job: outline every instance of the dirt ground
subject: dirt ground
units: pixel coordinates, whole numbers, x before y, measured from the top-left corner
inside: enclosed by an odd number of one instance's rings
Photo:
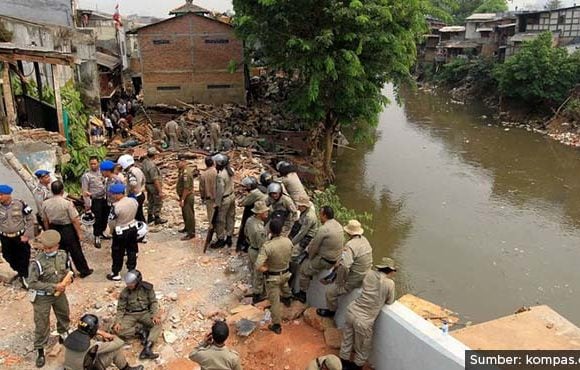
[[[231,308],[239,305],[248,289],[249,270],[246,254],[238,254],[231,249],[209,250],[204,256],[202,249],[208,225],[204,206],[196,204],[197,238],[187,242],[180,241],[181,217],[174,190],[166,189],[167,198],[164,204],[163,216],[171,221],[162,227],[153,227],[149,234],[148,243],[140,245],[138,268],[143,274],[145,280],[153,283],[164,313],[164,332],[154,349],[162,355],[157,360],[142,362],[146,369],[193,369],[193,364],[186,359],[189,353],[202,339],[209,330],[214,319],[227,317]],[[245,369],[304,369],[311,359],[334,351],[326,347],[323,334],[307,325],[300,319],[284,323],[282,336],[273,334],[263,326],[246,338],[238,338],[232,325],[228,345],[239,351]],[[0,369],[34,369],[35,352],[33,348],[33,321],[32,306],[25,291],[16,283],[0,285]],[[110,327],[116,311],[116,301],[124,283],[107,281],[105,276],[110,270],[110,241],[104,241],[102,249],[95,249],[90,241],[90,229],[85,229],[86,239],[83,246],[89,264],[95,271],[93,275],[84,279],[77,279],[67,291],[71,309],[71,327],[75,327],[81,315],[88,312],[98,314],[105,328]],[[51,315],[52,333],[47,351],[47,363],[44,369],[62,369],[63,347],[57,343],[55,318]],[[131,363],[135,363],[141,349],[139,344],[132,342],[123,349]],[[12,273],[6,262],[0,264],[0,270],[3,274]],[[175,173],[165,173],[166,178],[175,178]],[[192,162],[202,168],[201,159]],[[237,209],[237,214],[240,218],[243,210]]]

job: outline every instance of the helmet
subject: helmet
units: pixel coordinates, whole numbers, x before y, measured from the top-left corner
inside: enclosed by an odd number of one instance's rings
[[[250,176],[243,178],[241,182],[242,185],[250,190],[256,189],[258,187],[258,183],[255,177],[251,176]]]
[[[263,172],[260,176],[260,183],[264,186],[268,186],[273,180],[273,176],[268,172]]]
[[[139,285],[142,281],[142,275],[140,271],[135,269],[136,270],[132,270],[128,271],[124,278],[124,280],[127,285],[132,284],[134,284]]]
[[[213,157],[214,163],[215,161],[216,166],[223,167],[227,166],[229,162],[229,158],[226,155],[219,153]]]
[[[92,314],[86,314],[82,316],[78,326],[78,330],[92,337],[96,335],[99,328],[99,320],[97,316]]]
[[[291,164],[289,162],[285,161],[281,161],[276,164],[276,170],[280,172],[284,167],[289,167]]]
[[[148,230],[148,226],[145,222],[141,221],[137,221],[136,226],[137,224],[137,239],[138,241],[142,241],[145,237],[147,234]]]
[[[129,155],[130,154],[126,154],[121,156],[120,156],[117,162],[117,163],[121,165],[124,170],[126,169],[135,163],[133,156]]]
[[[90,211],[86,211],[88,212],[83,213],[80,218],[81,224],[82,224],[86,226],[91,226],[95,224],[96,220],[95,215]]]
[[[282,188],[281,184],[276,182],[272,182],[268,187],[267,190],[268,194],[275,193],[280,193],[282,192]]]

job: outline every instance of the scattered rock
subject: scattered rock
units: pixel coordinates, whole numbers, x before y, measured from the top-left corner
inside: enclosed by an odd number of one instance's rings
[[[245,319],[258,322],[261,321],[264,316],[264,312],[256,307],[249,305],[239,306],[230,311],[232,315],[228,317],[226,321],[230,324],[236,323],[240,320]]]
[[[175,292],[170,292],[167,296],[167,298],[171,300],[172,301],[177,301],[178,299],[178,294]]]
[[[171,344],[175,343],[177,341],[178,337],[173,332],[165,330],[163,333],[163,336],[166,343]]]
[[[332,349],[340,349],[341,344],[342,340],[342,331],[336,328],[332,327],[325,329],[324,334],[325,342],[328,347]]]
[[[283,306],[282,315],[283,320],[291,321],[296,319],[300,317],[304,312],[307,308],[307,306],[299,301],[295,300],[296,301],[293,301],[290,307]]]
[[[245,319],[240,319],[236,324],[237,332],[238,336],[245,337],[247,337],[253,333],[257,327],[257,323],[256,322]]]
[[[260,302],[259,302],[254,305],[255,307],[261,309],[261,310],[265,310],[265,309],[270,307],[271,306],[271,302],[270,304],[269,300],[264,300]]]
[[[316,307],[310,307],[304,311],[304,320],[307,324],[316,329],[323,332],[328,328],[335,327],[334,321],[330,318],[324,317],[319,316],[316,312]]]

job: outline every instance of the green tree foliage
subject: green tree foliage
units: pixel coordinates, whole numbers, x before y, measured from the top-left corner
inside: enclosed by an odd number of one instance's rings
[[[453,13],[454,17],[453,16],[454,24],[459,25],[463,24],[466,18],[475,12],[475,10],[483,4],[485,0],[457,0],[458,6],[457,10]]]
[[[317,210],[324,206],[331,206],[335,213],[335,219],[345,226],[349,222],[347,221],[354,219],[359,221],[363,226],[366,232],[372,234],[373,230],[371,226],[373,221],[373,215],[367,212],[359,213],[352,209],[347,208],[342,204],[341,200],[336,191],[336,186],[330,184],[324,191],[318,192],[314,195],[313,200]]]
[[[334,133],[340,125],[349,126],[364,130],[375,126],[378,121],[378,115],[388,100],[382,93],[383,86],[389,82],[399,85],[410,80],[410,69],[416,60],[416,39],[427,30],[424,16],[426,0],[351,0],[347,1],[337,0],[234,0],[236,29],[248,45],[253,45],[263,56],[263,62],[272,68],[284,71],[293,78],[293,88],[289,95],[288,107],[313,125],[322,122],[324,129],[323,149],[325,170],[330,175]]]
[[[476,8],[474,12],[477,13],[491,13],[504,12],[508,11],[508,7],[507,2],[506,0],[485,0],[480,6]]]
[[[563,7],[563,4],[561,0],[549,0],[546,2],[545,9],[552,10],[558,9]]]
[[[459,4],[458,0],[429,0],[426,4],[426,8],[425,10],[426,14],[439,19],[445,22],[449,23],[453,22],[454,18],[454,14],[459,10]]]
[[[536,39],[524,44],[518,53],[508,59],[504,64],[498,65],[495,71],[495,75],[498,81],[500,93],[505,96],[519,99],[530,104],[545,103],[552,105],[561,104],[567,96],[571,88],[580,82],[580,56],[576,54],[569,55],[565,49],[552,46],[552,35],[548,32],[544,32]]]

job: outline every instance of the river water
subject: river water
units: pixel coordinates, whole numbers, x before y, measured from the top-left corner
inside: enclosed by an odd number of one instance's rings
[[[481,322],[510,314],[522,306],[547,304],[576,324],[580,326],[580,265],[580,153],[540,135],[516,129],[509,130],[493,125],[483,109],[469,105],[453,105],[448,98],[421,92],[404,94],[405,102],[397,106],[390,88],[385,93],[394,101],[381,114],[377,140],[372,144],[357,145],[356,151],[347,150],[337,158],[336,170],[339,193],[345,204],[360,211],[368,211],[374,214],[374,233],[368,237],[373,245],[375,261],[386,255],[395,258],[400,267],[397,277],[398,294],[412,293],[458,312],[465,321]]]

